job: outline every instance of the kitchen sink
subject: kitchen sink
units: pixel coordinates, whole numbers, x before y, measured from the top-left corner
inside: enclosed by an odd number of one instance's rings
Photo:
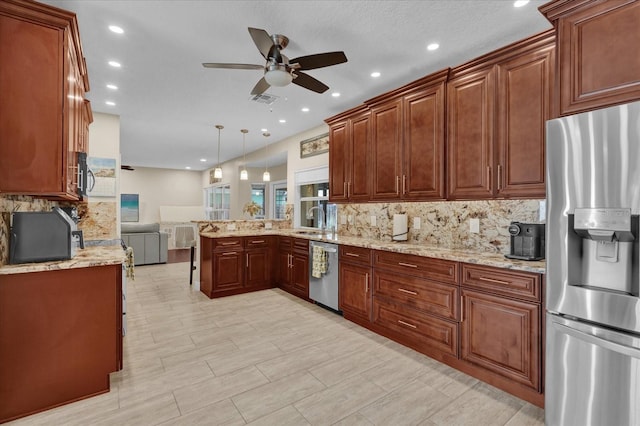
[[[325,233],[321,231],[310,231],[303,230],[299,231],[293,231],[297,234],[306,235],[318,236],[322,236],[326,234]]]

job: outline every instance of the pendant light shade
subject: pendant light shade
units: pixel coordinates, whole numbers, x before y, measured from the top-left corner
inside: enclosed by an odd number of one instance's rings
[[[214,170],[214,178],[219,179],[223,178],[222,177],[222,170],[220,166],[220,136],[221,130],[225,127],[221,125],[217,125],[215,126],[218,130],[218,138],[217,159],[217,166]]]
[[[267,182],[271,180],[270,175],[267,164],[268,160],[268,154],[267,139],[270,135],[270,133],[266,132],[262,134],[265,138],[265,171],[263,174],[263,182]]]
[[[246,133],[248,133],[248,129],[241,129],[241,131],[243,135],[243,168],[240,173],[240,180],[248,180],[248,173],[246,169],[246,158],[245,143]]]

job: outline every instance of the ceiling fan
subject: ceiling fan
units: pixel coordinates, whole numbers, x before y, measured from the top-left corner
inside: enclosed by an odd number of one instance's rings
[[[322,53],[298,57],[290,60],[280,52],[288,45],[289,40],[286,36],[278,34],[269,35],[265,30],[249,27],[249,32],[259,51],[266,60],[266,65],[222,63],[203,63],[204,67],[208,68],[264,70],[264,75],[251,91],[251,95],[259,95],[266,91],[270,86],[285,86],[292,82],[297,85],[318,93],[323,93],[330,88],[313,77],[303,72],[309,70],[325,67],[347,62],[347,59],[343,51]]]

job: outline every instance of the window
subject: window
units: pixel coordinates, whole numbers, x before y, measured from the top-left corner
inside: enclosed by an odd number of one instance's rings
[[[216,185],[205,189],[205,217],[209,220],[222,220],[229,219],[230,215],[230,187],[227,183],[226,185]]]
[[[257,203],[261,208],[259,212],[253,217],[256,219],[265,219],[265,184],[251,184],[251,201]]]
[[[329,187],[328,178],[328,167],[321,167],[323,168],[312,169],[296,172],[295,176],[296,194],[294,227],[301,227],[335,229],[337,216],[337,207],[333,204],[328,204]],[[307,220],[307,213],[311,213],[310,218]],[[323,213],[319,213],[321,209]]]
[[[286,181],[277,183],[275,182],[271,185],[273,197],[273,210],[272,219],[286,219],[286,212],[287,190],[287,185]]]

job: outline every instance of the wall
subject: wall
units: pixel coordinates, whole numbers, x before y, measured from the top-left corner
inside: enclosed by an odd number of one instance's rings
[[[201,182],[201,172],[184,170],[163,169],[153,168],[136,167],[133,171],[123,170],[121,174],[120,187],[121,193],[130,194],[139,194],[140,208],[139,223],[151,223],[160,222],[160,206],[201,206],[203,202],[203,194]]]

